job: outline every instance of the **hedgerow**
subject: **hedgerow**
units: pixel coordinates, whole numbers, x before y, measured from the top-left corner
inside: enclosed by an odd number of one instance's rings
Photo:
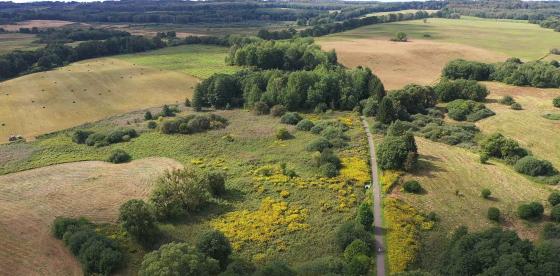
[[[89,146],[93,146],[98,147],[107,146],[111,144],[130,141],[130,139],[134,138],[138,136],[138,134],[135,129],[129,128],[121,128],[108,132],[96,132],[90,131],[78,130],[73,133],[72,138],[73,142],[80,144],[85,144]]]
[[[226,118],[215,114],[191,114],[184,117],[178,117],[174,119],[168,120],[163,121],[160,126],[160,131],[164,134],[173,134],[177,133],[184,134],[192,134],[206,131],[214,129],[218,129],[226,127],[228,122]]]

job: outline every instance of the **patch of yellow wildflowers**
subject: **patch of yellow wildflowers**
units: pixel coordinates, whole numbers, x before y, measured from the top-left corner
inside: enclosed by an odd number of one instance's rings
[[[342,163],[342,168],[340,171],[340,175],[344,178],[355,181],[360,184],[364,184],[370,182],[371,177],[369,171],[369,165],[362,159],[358,157],[353,156],[351,157],[344,157],[341,159]]]
[[[309,225],[305,223],[308,216],[308,210],[303,208],[291,207],[286,202],[277,200],[267,197],[261,203],[260,207],[256,211],[243,210],[232,212],[212,221],[211,224],[214,228],[223,232],[230,240],[234,249],[238,250],[248,243],[257,243],[262,245],[277,246],[277,249],[286,248],[285,244],[277,242],[277,239],[288,233],[308,229]]]
[[[392,189],[392,187],[398,183],[398,181],[402,174],[402,172],[393,170],[386,170],[381,172],[380,181],[381,181],[382,189],[383,192],[386,193]]]

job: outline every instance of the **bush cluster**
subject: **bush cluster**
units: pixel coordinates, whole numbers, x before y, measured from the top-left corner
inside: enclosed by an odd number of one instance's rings
[[[532,203],[523,204],[518,207],[517,212],[519,217],[526,220],[535,219],[541,218],[544,212],[544,208],[542,204],[538,202],[530,202]]]
[[[148,244],[154,242],[159,232],[159,231],[156,225],[156,218],[154,213],[152,207],[140,199],[132,199],[121,205],[119,209],[119,216],[118,220],[123,228],[133,237],[140,242],[144,244]]]
[[[549,161],[536,159],[535,157],[531,156],[525,156],[517,161],[514,166],[515,170],[520,173],[531,176],[549,176],[557,174],[558,172]]]
[[[77,219],[58,217],[54,221],[52,227],[52,233],[58,239],[62,239],[65,244],[78,259],[82,265],[83,270],[85,274],[99,274],[108,275],[123,263],[123,256],[118,247],[116,242],[101,235],[96,232],[93,225],[85,219]]]
[[[555,191],[551,193],[548,198],[548,202],[553,206],[559,205],[560,203],[560,193],[559,191]]]
[[[553,106],[559,108],[560,108],[560,97],[557,97],[553,99]]]
[[[72,138],[73,142],[80,144],[85,144],[89,146],[93,146],[98,147],[107,146],[111,144],[130,141],[130,139],[137,137],[138,133],[134,129],[130,128],[120,128],[107,133],[90,131],[78,130],[73,133]]]
[[[285,114],[287,110],[286,109],[283,105],[274,105],[270,110],[270,114],[275,117],[280,117]]]
[[[288,112],[281,116],[281,123],[286,124],[293,125],[297,125],[303,118],[299,113],[295,112]]]
[[[509,96],[510,95],[506,95],[502,97],[499,101],[500,104],[511,106],[512,104],[516,103],[516,102],[513,97]]]
[[[443,77],[451,79],[462,79],[482,81],[489,79],[494,70],[493,65],[487,64],[480,62],[472,61],[468,61],[460,59],[450,61],[443,69],[442,72]]]
[[[419,133],[422,137],[429,139],[433,141],[440,142],[450,145],[466,144],[465,145],[473,144],[476,133],[479,132],[478,128],[472,124],[441,125],[430,123],[420,130]]]
[[[500,221],[500,211],[498,208],[494,207],[490,207],[487,212],[487,217],[488,219],[493,221],[498,222]]]
[[[418,157],[416,143],[413,135],[409,133],[402,136],[386,136],[379,145],[376,154],[379,167],[384,170],[398,170],[402,169],[407,170],[412,170],[414,167]]]
[[[448,115],[453,119],[459,121],[464,121],[475,122],[484,118],[489,117],[495,115],[494,112],[486,108],[484,104],[480,103],[470,100],[457,99],[448,103],[447,107],[448,111]]]
[[[501,134],[497,133],[491,135],[482,141],[481,145],[482,153],[483,153],[491,157],[499,158],[504,160],[510,164],[514,164],[520,159],[528,155],[527,150],[521,147],[515,140],[505,137]]]
[[[276,130],[276,135],[275,133],[276,139],[281,140],[287,140],[293,138],[292,134],[285,128],[280,128]]]
[[[477,101],[483,101],[489,93],[487,89],[484,85],[478,83],[474,80],[466,80],[462,79],[452,80],[444,78],[437,83],[434,87],[436,93],[439,100],[443,102],[449,102],[458,99],[463,99]]]
[[[326,177],[332,177],[337,176],[341,167],[341,161],[332,150],[327,148],[322,150],[324,151],[314,153],[312,157],[314,163],[320,170],[322,174]]]
[[[125,151],[121,149],[117,149],[112,152],[111,153],[107,160],[107,161],[115,164],[128,162],[131,158],[131,156]]]
[[[173,134],[177,133],[184,134],[190,134],[202,132],[209,130],[216,129],[224,128],[228,123],[227,119],[221,116],[214,114],[191,114],[184,117],[180,117],[162,122],[160,126],[160,131],[165,134]]]
[[[405,192],[410,193],[418,194],[422,192],[422,188],[419,182],[415,180],[409,180],[411,181],[407,181],[403,184],[403,188]]]
[[[296,128],[299,130],[305,131],[309,131],[314,127],[314,123],[311,121],[307,119],[304,119],[297,123]]]

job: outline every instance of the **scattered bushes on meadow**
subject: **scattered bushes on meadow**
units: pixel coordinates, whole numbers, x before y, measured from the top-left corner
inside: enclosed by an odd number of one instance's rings
[[[138,274],[142,276],[184,275],[216,275],[220,270],[218,261],[201,253],[195,248],[185,243],[172,242],[161,246],[158,250],[153,251],[145,255],[141,264]]]
[[[406,181],[403,185],[403,190],[408,193],[411,193],[418,194],[422,192],[422,188],[419,182],[415,180],[409,180],[411,181]]]
[[[442,72],[443,77],[451,79],[462,79],[482,81],[489,79],[494,70],[494,66],[492,65],[474,61],[468,61],[460,59],[450,61],[443,69]]]
[[[285,128],[280,128],[276,130],[276,135],[275,133],[276,139],[281,140],[287,140],[293,138],[292,134]]]
[[[560,108],[560,97],[557,97],[553,99],[553,106],[559,108]]]
[[[519,206],[517,210],[518,216],[522,219],[529,220],[541,218],[544,212],[544,208],[542,204],[538,202],[530,202],[532,203],[523,204]]]
[[[439,101],[445,102],[449,102],[457,99],[461,99],[477,101],[483,101],[489,93],[487,89],[484,85],[478,83],[474,80],[465,80],[463,79],[451,80],[443,78],[434,86],[434,90],[436,93]]]
[[[548,202],[553,206],[559,205],[560,203],[560,193],[559,191],[555,191],[551,193],[548,198]]]
[[[313,152],[316,151],[322,152],[324,150],[332,147],[332,144],[326,138],[322,137],[318,137],[310,142],[307,146],[306,144],[306,150],[309,151]]]
[[[134,238],[144,244],[148,244],[155,241],[159,232],[159,231],[156,225],[156,217],[151,207],[141,199],[132,199],[121,205],[119,209],[119,221],[122,227]]]
[[[127,152],[121,149],[117,149],[117,150],[112,151],[110,155],[107,160],[109,162],[116,164],[120,163],[124,163],[130,161],[131,157]]]
[[[525,156],[517,161],[514,166],[515,170],[520,173],[531,176],[549,176],[557,174],[558,172],[549,161],[536,159],[532,156]]]
[[[98,147],[107,146],[111,144],[130,141],[130,139],[134,138],[138,136],[137,132],[131,128],[120,128],[107,133],[78,130],[73,133],[72,138],[73,142],[80,144],[85,144],[89,146],[93,146]]]
[[[390,39],[391,41],[398,42],[406,42],[408,41],[408,37],[407,37],[406,33],[402,32],[397,32],[394,37]]]
[[[161,133],[168,134],[173,134],[177,133],[184,134],[192,134],[206,131],[210,130],[223,128],[227,125],[228,121],[224,117],[214,114],[191,114],[184,117],[179,117],[174,119],[163,121],[160,126]]]
[[[489,199],[491,195],[491,191],[487,188],[485,188],[481,190],[481,197],[485,199]]]
[[[528,155],[528,152],[518,144],[515,140],[505,137],[501,134],[497,133],[489,136],[482,141],[481,145],[482,153],[484,153],[491,157],[493,157],[504,160],[508,163],[513,165],[520,159]]]
[[[460,144],[469,145],[474,144],[474,140],[475,136],[479,131],[475,125],[471,124],[438,125],[431,123],[426,126],[419,131],[419,135],[425,138],[429,139],[433,141],[440,142],[450,145],[456,145]]]
[[[77,258],[81,264],[83,270],[86,275],[93,274],[99,274],[108,275],[123,263],[123,256],[116,242],[101,235],[96,232],[93,225],[85,219],[77,219],[58,217],[53,221],[52,230],[54,236],[59,239],[63,239],[64,243],[68,246],[70,250]]]
[[[488,219],[493,221],[498,222],[500,221],[500,211],[498,208],[494,207],[490,207],[487,212],[487,217]]]
[[[149,111],[147,111],[144,115],[144,119],[147,120],[153,120],[154,118],[151,112]]]
[[[506,105],[510,106],[515,103],[515,100],[513,99],[514,98],[508,95],[506,95],[502,97],[499,101],[500,104]]]
[[[297,125],[303,118],[299,113],[295,112],[289,112],[282,115],[281,119],[281,123],[286,124],[293,125]]]
[[[217,177],[208,174],[204,174],[189,168],[179,170],[167,171],[157,180],[154,188],[150,196],[150,201],[153,205],[156,216],[162,219],[170,219],[177,218],[184,215],[189,215],[194,213],[199,210],[212,199],[212,194],[216,192],[215,182],[220,182],[220,187],[222,180],[217,181]]]
[[[488,117],[495,115],[494,112],[486,108],[484,104],[480,103],[470,100],[457,99],[448,103],[447,107],[448,111],[448,115],[453,119],[459,121],[465,121],[474,122],[482,119]]]

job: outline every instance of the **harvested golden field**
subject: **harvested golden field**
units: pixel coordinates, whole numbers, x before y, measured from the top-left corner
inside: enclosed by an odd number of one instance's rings
[[[46,133],[64,129],[92,121],[96,121],[109,116],[152,106],[159,106],[166,103],[178,103],[191,96],[194,87],[198,81],[195,77],[182,73],[141,66],[115,58],[101,58],[76,63],[50,71],[32,74],[0,83],[0,142],[6,142],[9,135],[19,134],[27,138]]]
[[[405,176],[405,180],[415,179],[420,182],[426,193],[417,194],[399,193],[399,197],[426,213],[435,212],[441,220],[440,224],[446,229],[453,229],[463,224],[474,230],[478,230],[496,225],[486,218],[488,207],[496,207],[500,209],[504,219],[503,226],[515,229],[524,238],[535,239],[540,229],[540,224],[530,224],[520,221],[515,214],[518,205],[523,202],[534,201],[545,202],[551,188],[545,185],[534,183],[504,164],[493,161],[486,165],[480,164],[478,155],[465,149],[434,142],[416,137],[420,156],[420,169],[415,174]],[[484,199],[479,195],[484,188],[490,189],[493,196],[489,199]],[[397,187],[397,192],[401,189]]]
[[[529,149],[538,157],[549,160],[558,168],[560,168],[560,125],[560,121],[556,120],[550,120],[543,117],[546,113],[560,114],[560,109],[553,107],[552,102],[553,98],[560,96],[560,89],[544,89],[528,87],[519,87],[493,82],[485,83],[491,92],[488,98],[490,102],[486,106],[497,113],[496,115],[480,121],[477,124],[481,130],[488,133],[499,132],[518,141],[525,147]],[[498,100],[505,95],[509,95],[522,105],[523,110],[513,110],[508,106],[497,103]]]
[[[71,24],[75,24],[75,22],[59,20],[27,20],[29,21],[24,21],[18,22],[14,24],[10,24],[0,25],[0,28],[3,28],[8,31],[19,31],[20,28],[31,28],[35,27],[40,28],[54,28],[66,26]]]
[[[183,167],[177,161],[167,158],[148,158],[118,165],[97,161],[70,163],[51,166],[0,176],[0,234],[3,244],[0,253],[0,265],[3,269],[1,275],[82,275],[79,264],[62,243],[54,238],[50,232],[50,225],[56,216],[76,217],[85,217],[95,222],[116,222],[119,206],[127,200],[135,198],[144,198],[149,194],[151,181],[165,170]]]
[[[387,89],[398,89],[409,83],[415,83],[425,85],[433,83],[440,77],[442,69],[448,61],[459,58],[489,62],[503,61],[507,56],[490,51],[466,45],[417,39],[405,43],[388,41],[390,39],[359,39],[330,37],[323,39],[319,39],[318,43],[325,50],[335,49],[338,55],[338,61],[348,67],[365,66],[371,68],[380,78]]]

